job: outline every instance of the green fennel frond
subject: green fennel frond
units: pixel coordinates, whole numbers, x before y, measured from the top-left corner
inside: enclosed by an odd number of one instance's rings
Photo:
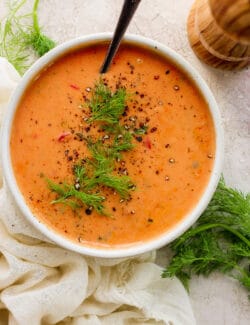
[[[132,187],[134,186],[129,176],[117,176],[110,173],[110,174],[97,170],[98,171],[95,171],[94,175],[95,176],[90,179],[86,180],[85,184],[87,189],[91,189],[97,186],[98,185],[102,185],[112,189],[119,194],[122,199],[128,199]]]
[[[74,165],[73,170],[75,178],[75,181],[80,184],[81,188],[82,187],[84,186],[84,182],[87,177],[87,172],[85,167],[81,164],[76,164],[78,165]]]
[[[81,140],[85,141],[89,152],[86,156],[73,166],[74,185],[64,184],[56,184],[52,182],[48,182],[50,190],[57,193],[58,197],[52,203],[63,203],[74,208],[80,207],[83,205],[91,207],[101,214],[107,214],[103,206],[103,201],[99,193],[105,189],[110,189],[121,197],[121,203],[125,200],[131,199],[131,191],[137,189],[128,175],[128,171],[124,166],[120,164],[123,153],[134,148],[133,139],[133,134],[128,131],[124,125],[120,124],[120,119],[125,109],[127,94],[125,88],[117,88],[114,93],[100,80],[95,86],[91,98],[88,103],[91,115],[87,122],[97,122],[101,132],[105,132],[105,135],[100,138],[96,138],[96,135],[90,134],[86,137],[80,134]],[[93,198],[93,202],[89,201]]]
[[[210,203],[207,208],[204,212],[199,220],[199,224],[206,224],[209,220],[209,223],[217,222],[222,223],[231,227],[234,229],[239,231],[250,240],[250,195],[246,194],[234,189],[226,187],[224,180],[222,179],[219,184],[217,189]]]
[[[127,131],[123,130],[117,135],[116,134],[113,145],[114,154],[119,156],[119,153],[123,151],[128,151],[133,149],[134,148],[134,144],[132,142],[133,137],[131,133]]]
[[[37,7],[40,0],[35,0],[32,12],[24,14],[22,13],[22,9],[27,1],[27,0],[8,1],[8,14],[2,21],[0,24],[0,56],[7,58],[8,60],[16,69],[21,75],[26,71],[36,58],[35,55],[41,56],[55,46],[55,43],[47,37],[41,33],[37,18]]]
[[[26,45],[26,36],[25,27],[31,16],[31,14],[26,15],[18,14],[18,12],[23,5],[25,4],[26,0],[20,1],[14,1],[10,7],[9,3],[9,12],[6,18],[1,21],[0,28],[0,56],[7,58],[11,64],[15,67],[17,71],[21,74],[27,69],[29,65],[28,61],[29,57],[29,52]]]
[[[206,210],[203,213],[195,225],[172,243],[171,245],[174,255],[170,263],[165,269],[162,275],[164,277],[178,276],[183,282],[186,287],[188,286],[188,279],[194,274],[202,274],[206,276],[216,270],[227,274],[237,279],[248,290],[250,290],[250,274],[249,270],[250,256],[250,208],[249,195],[246,195],[234,189],[226,187],[224,180],[221,179],[216,191]]]
[[[38,56],[42,56],[43,55],[53,48],[55,47],[55,42],[49,38],[45,35],[35,31],[28,35],[27,36],[26,44],[32,47],[35,52]]]
[[[42,56],[50,50],[55,47],[55,42],[41,32],[41,29],[38,22],[38,17],[37,12],[38,8],[39,0],[35,0],[32,13],[33,21],[33,29],[28,36],[26,41],[27,45],[30,45],[38,56]]]
[[[88,121],[89,122],[97,121],[102,122],[109,124],[114,124],[118,123],[119,119],[125,110],[125,105],[127,98],[126,90],[123,88],[119,88],[113,93],[110,88],[106,86],[101,79],[94,87],[92,93],[92,97],[88,104],[91,112],[91,116]]]
[[[134,184],[132,182],[129,176],[124,175],[120,176],[113,175],[114,165],[114,160],[117,156],[117,149],[115,146],[111,146],[105,145],[100,141],[95,142],[89,141],[88,146],[92,154],[92,160],[88,160],[87,163],[93,167],[92,176],[91,178],[85,180],[85,186],[88,190],[93,188],[98,185],[102,185],[111,188],[121,196],[121,198],[125,199],[129,197],[129,193]],[[124,150],[123,148],[119,150]]]
[[[114,164],[114,160],[113,151],[111,147],[102,143],[103,142],[99,140],[95,142],[90,139],[87,139],[87,144],[88,148],[92,155],[92,160],[88,160],[88,162],[94,166],[94,168],[96,168],[104,172],[110,172],[113,170]]]
[[[98,212],[104,215],[108,215],[103,206],[104,197],[102,196],[90,193],[90,191],[98,189],[99,186],[104,186],[112,189],[119,194],[122,199],[128,199],[130,195],[130,191],[135,187],[128,175],[113,175],[114,165],[114,153],[111,147],[105,145],[100,141],[94,142],[89,139],[88,146],[92,156],[89,158],[85,159],[83,164],[78,164],[73,167],[73,171],[75,180],[75,185],[70,185],[66,183],[61,184],[57,184],[48,179],[47,182],[51,191],[57,193],[58,197],[52,202],[53,204],[60,203],[71,206],[74,209],[82,207],[83,205],[87,207],[90,206]],[[75,187],[77,184],[78,188]]]
[[[54,182],[49,179],[46,180],[51,191],[55,192],[59,196],[50,203],[54,204],[61,203],[69,206],[74,209],[82,207],[91,207],[101,214],[103,215],[107,215],[103,205],[103,201],[105,201],[105,197],[95,193],[88,193],[81,191],[76,190],[74,186],[69,184],[65,183],[61,185]]]

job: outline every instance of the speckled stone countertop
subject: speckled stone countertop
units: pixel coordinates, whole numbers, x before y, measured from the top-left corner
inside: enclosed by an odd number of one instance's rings
[[[128,32],[145,36],[161,42],[175,50],[194,66],[205,80],[211,89],[218,103],[222,116],[225,134],[225,156],[223,172],[227,184],[246,192],[250,190],[250,69],[245,69],[239,72],[228,72],[218,71],[205,65],[198,60],[189,46],[186,29],[186,21],[193,0],[157,0],[153,1],[143,0],[140,5],[130,26]],[[122,0],[48,0],[40,2],[39,11],[39,18],[44,31],[59,43],[78,36],[99,32],[113,31],[123,2]],[[214,274],[207,279],[194,277],[191,282],[190,295],[198,325],[245,325],[250,324],[250,306],[246,291],[239,286],[237,282],[220,274]],[[158,263],[164,265],[166,258],[166,253],[163,248],[158,255]],[[4,1],[0,1],[0,17],[5,13]],[[27,6],[32,5],[32,1],[28,0]]]

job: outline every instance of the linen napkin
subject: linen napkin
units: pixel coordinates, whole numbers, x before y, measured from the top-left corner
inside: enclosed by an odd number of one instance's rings
[[[13,325],[46,325],[50,324],[91,325],[149,324],[186,325],[194,325],[195,321],[187,293],[178,279],[161,279],[162,269],[154,263],[155,252],[127,259],[100,259],[87,257],[64,249],[57,246],[32,227],[25,219],[14,202],[11,195],[2,179],[2,172],[0,171],[1,186],[0,191],[0,325],[6,324]],[[0,57],[0,119],[6,109],[9,97],[20,80],[20,76],[6,59]]]

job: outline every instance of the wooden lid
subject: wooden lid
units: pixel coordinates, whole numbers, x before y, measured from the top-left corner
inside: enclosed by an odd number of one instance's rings
[[[209,0],[210,5],[212,13],[216,21],[221,28],[233,38],[240,41],[245,43],[250,44],[250,0]]]

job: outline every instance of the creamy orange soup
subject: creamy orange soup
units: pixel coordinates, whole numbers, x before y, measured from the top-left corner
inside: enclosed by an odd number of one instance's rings
[[[118,84],[123,86],[131,96],[122,121],[131,129],[139,124],[147,126],[147,133],[141,137],[133,137],[134,149],[123,154],[123,159],[117,162],[116,169],[125,172],[129,175],[136,186],[136,190],[132,192],[130,200],[121,200],[118,194],[107,188],[102,189],[106,199],[104,204],[111,213],[111,217],[101,215],[94,211],[89,212],[85,208],[75,211],[61,204],[50,204],[57,197],[48,187],[45,177],[57,182],[72,182],[72,167],[79,159],[88,155],[87,145],[75,134],[80,133],[87,136],[91,129],[103,136],[97,125],[91,126],[85,121],[89,113],[85,102],[91,95],[91,90],[100,76],[99,70],[106,52],[106,45],[97,45],[82,49],[66,55],[58,60],[44,71],[30,84],[21,101],[15,115],[11,137],[11,156],[15,175],[22,194],[34,215],[43,223],[73,241],[95,246],[106,245],[120,245],[149,240],[174,226],[187,215],[200,198],[209,179],[214,162],[215,144],[214,126],[206,102],[189,77],[173,64],[157,54],[131,45],[122,45],[109,71],[104,77],[109,86],[115,88]]]

